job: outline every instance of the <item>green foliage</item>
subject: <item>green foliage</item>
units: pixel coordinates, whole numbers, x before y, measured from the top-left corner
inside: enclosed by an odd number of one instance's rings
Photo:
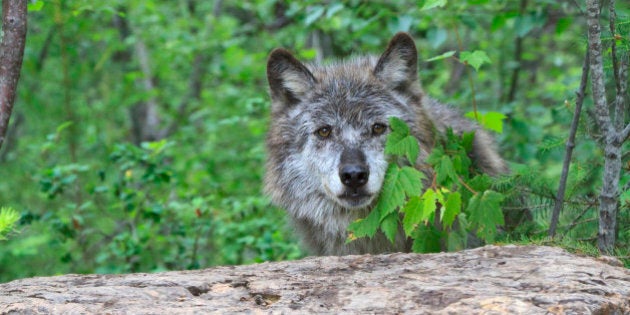
[[[456,51],[448,51],[446,52],[441,54],[437,56],[427,59],[426,62],[436,61],[444,59],[449,58],[455,55]]]
[[[11,208],[1,207],[0,210],[0,240],[6,240],[9,233],[13,232],[15,225],[20,218],[18,212]]]
[[[507,116],[499,112],[493,112],[481,113],[469,112],[465,114],[466,117],[477,120],[479,124],[480,124],[485,128],[493,131],[500,134],[503,133],[503,120],[507,118]]]
[[[475,133],[465,133],[458,137],[449,128],[444,136],[438,137],[438,145],[432,152],[427,160],[433,170],[432,174],[433,178],[428,181],[426,176],[414,168],[407,166],[401,166],[394,162],[389,165],[377,204],[367,217],[353,222],[348,229],[350,233],[347,241],[353,241],[360,237],[373,237],[379,228],[391,242],[395,242],[395,236],[401,223],[406,236],[412,238],[414,242],[413,249],[424,252],[449,249],[453,250],[465,248],[467,234],[474,232],[481,239],[487,242],[495,242],[497,227],[505,224],[501,207],[504,195],[491,189],[491,180],[484,174],[479,173],[474,167],[468,155],[472,147]],[[392,116],[390,120],[391,131],[388,135],[385,152],[392,155],[392,161],[398,161],[397,156],[407,157],[409,162],[414,161],[418,154],[418,141],[409,135],[409,129],[402,120]],[[435,244],[448,244],[447,249]],[[405,146],[401,145],[401,139],[405,139]],[[455,233],[450,232],[455,229]]]
[[[472,52],[466,51],[462,51],[459,58],[462,63],[472,66],[477,72],[483,64],[488,64],[492,62],[485,51],[476,50]]]
[[[32,11],[39,11],[43,8],[44,4],[44,1],[42,0],[35,0],[27,3],[27,9],[29,12]]]
[[[419,151],[419,146],[416,139],[410,133],[409,127],[401,120],[394,117],[390,121],[390,126],[393,131],[388,137],[385,149],[385,153],[395,155],[406,156],[410,164],[415,164]]]
[[[447,0],[426,0],[422,6],[421,6],[420,10],[427,10],[439,7],[442,7],[446,5],[447,4]]]

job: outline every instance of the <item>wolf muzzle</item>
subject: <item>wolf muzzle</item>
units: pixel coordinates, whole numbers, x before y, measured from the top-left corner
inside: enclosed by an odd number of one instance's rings
[[[353,189],[355,191],[366,184],[369,179],[369,169],[366,163],[366,158],[364,152],[358,149],[355,148],[351,149],[344,149],[341,155],[339,170],[339,177],[342,183],[349,188]]]

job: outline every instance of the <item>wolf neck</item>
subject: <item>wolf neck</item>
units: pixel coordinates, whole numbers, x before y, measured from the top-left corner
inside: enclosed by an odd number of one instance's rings
[[[316,197],[318,198],[309,198],[309,200],[288,205],[287,210],[295,217],[297,222],[310,221],[309,225],[319,230],[323,230],[326,235],[338,237],[343,236],[345,241],[345,232],[349,224],[355,220],[368,214],[371,208],[357,209],[347,209],[339,205],[323,194]]]
[[[373,238],[362,238],[346,244],[348,225],[357,219],[367,216],[372,207],[360,209],[346,209],[331,201],[323,195],[317,198],[317,206],[312,208],[313,202],[308,203],[309,207],[291,207],[287,209],[292,215],[294,225],[304,244],[313,255],[339,255],[372,253],[395,252],[407,250],[405,237],[401,234],[397,239],[397,243],[391,244],[380,231]]]

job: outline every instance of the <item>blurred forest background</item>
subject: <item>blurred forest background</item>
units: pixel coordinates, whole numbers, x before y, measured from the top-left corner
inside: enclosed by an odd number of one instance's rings
[[[586,29],[584,1],[527,0],[397,1],[301,1],[263,0],[207,1],[39,0],[29,2],[27,45],[8,139],[0,152],[0,206],[12,207],[21,215],[15,231],[0,243],[0,282],[23,277],[69,273],[106,273],[147,272],[300,258],[304,255],[286,223],[282,209],[273,208],[260,190],[265,158],[264,139],[268,121],[269,104],[265,71],[267,54],[275,47],[288,47],[304,60],[321,62],[363,53],[381,54],[394,32],[407,31],[415,37],[420,56],[420,79],[429,94],[466,112],[472,110],[472,96],[481,110],[505,113],[503,132],[497,135],[502,152],[519,174],[536,224],[502,239],[506,241],[550,243],[546,239],[586,49]],[[584,252],[594,248],[597,234],[597,198],[601,185],[603,154],[597,143],[598,133],[592,113],[592,100],[586,97],[577,136],[563,210],[555,242]],[[630,160],[626,143],[620,184],[623,188],[618,219],[619,229],[616,254],[628,263],[630,240]],[[453,57],[426,61],[449,51],[484,51],[490,61],[476,71]],[[617,8],[621,53],[627,57],[630,34],[630,3],[619,1]],[[604,42],[613,40],[604,28]],[[605,56],[606,70],[610,71],[610,57]]]

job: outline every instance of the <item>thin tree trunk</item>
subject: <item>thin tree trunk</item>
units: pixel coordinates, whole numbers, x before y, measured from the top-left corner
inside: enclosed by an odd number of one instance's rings
[[[522,67],[523,37],[518,35],[515,40],[515,61],[517,64],[512,73],[508,95],[506,100],[508,103],[514,101],[516,93],[518,87],[519,73]],[[527,0],[520,0],[520,6],[519,13],[522,18],[526,11],[527,4]]]
[[[142,39],[138,38],[135,43],[134,50],[139,63],[143,76],[139,83],[146,92],[150,94],[147,100],[140,104],[136,105],[136,108],[132,111],[136,116],[132,117],[139,125],[139,138],[137,142],[158,140],[160,137],[160,132],[159,128],[160,124],[160,120],[158,110],[159,106],[156,97],[152,95],[155,88],[153,81],[153,75],[150,64],[150,59],[148,50]]]
[[[68,140],[68,147],[70,156],[72,163],[77,163],[77,153],[79,132],[78,128],[79,122],[76,114],[75,109],[72,105],[72,94],[73,84],[70,72],[70,57],[68,53],[69,39],[66,34],[65,27],[67,20],[64,15],[66,9],[65,2],[60,0],[55,2],[55,17],[54,15],[55,27],[59,33],[60,45],[60,51],[62,63],[61,65],[63,98],[63,107],[66,115],[65,119],[71,123],[68,128],[69,133]]]
[[[627,135],[626,130],[630,130],[630,124],[622,131],[623,122],[619,123],[624,117],[614,117],[611,121],[610,110],[606,97],[603,63],[601,33],[601,27],[599,22],[600,4],[598,0],[587,0],[587,15],[589,59],[592,77],[592,87],[596,118],[601,131],[604,149],[604,169],[602,187],[599,198],[599,217],[598,248],[603,252],[611,254],[614,249],[616,238],[616,219],[618,207],[619,187],[619,180],[622,165],[621,161],[622,153],[621,147]],[[621,77],[621,71],[614,69],[616,79]],[[614,10],[614,1],[610,1],[610,10]],[[619,110],[613,110],[613,114],[618,114]],[[617,82],[623,85],[627,82]],[[614,15],[610,18],[614,19]]]
[[[160,134],[161,138],[167,137],[173,134],[179,127],[181,123],[187,119],[187,111],[191,102],[201,100],[202,85],[205,73],[207,69],[208,58],[205,51],[200,51],[195,56],[191,68],[191,72],[189,80],[189,91],[178,106],[177,115],[168,127],[162,130]],[[223,0],[217,0],[213,6],[212,14],[214,18],[218,19],[220,16],[223,4]],[[192,18],[196,13],[195,0],[188,0],[188,10]],[[196,35],[198,31],[197,27],[193,27],[190,32]]]
[[[15,98],[17,85],[19,79],[22,63],[26,37],[27,25],[27,5],[26,0],[2,0],[2,42],[0,45],[0,148],[4,142]]]
[[[568,139],[566,145],[566,152],[563,164],[563,168],[553,211],[549,232],[549,236],[553,238],[555,235],[560,213],[564,203],[564,199],[567,179],[570,166],[573,149],[575,146],[575,137],[578,125],[588,79],[589,65],[589,54],[588,49],[583,63],[581,80],[579,89],[577,93],[576,105],[571,125]]]

